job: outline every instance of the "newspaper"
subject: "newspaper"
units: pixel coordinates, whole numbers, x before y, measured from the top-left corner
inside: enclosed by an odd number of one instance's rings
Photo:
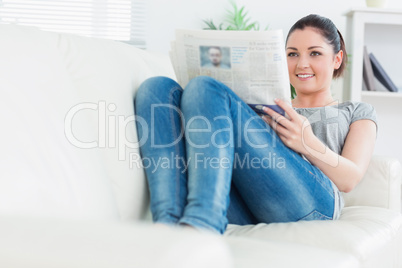
[[[274,98],[279,98],[290,102],[290,85],[282,30],[260,31],[225,31],[203,30],[176,30],[176,40],[172,42],[170,56],[176,75],[179,84],[184,88],[192,78],[202,75],[210,76],[222,82],[230,88],[244,101],[259,113],[263,113],[261,108],[265,105],[270,107],[283,114],[283,110],[274,104]]]

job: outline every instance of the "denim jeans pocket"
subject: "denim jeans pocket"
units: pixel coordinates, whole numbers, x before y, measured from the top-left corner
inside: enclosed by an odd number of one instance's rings
[[[306,217],[301,218],[300,221],[305,221],[322,220],[331,220],[334,218],[325,215],[321,213],[316,210],[313,211],[305,216]]]

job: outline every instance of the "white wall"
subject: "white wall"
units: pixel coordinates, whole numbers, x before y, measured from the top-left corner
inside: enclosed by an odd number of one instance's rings
[[[216,22],[222,21],[223,16],[226,8],[230,8],[229,0],[205,0],[201,1],[189,0],[147,0],[149,12],[148,23],[148,36],[147,38],[149,50],[160,52],[167,53],[169,49],[169,43],[174,37],[174,31],[177,28],[194,29],[202,29],[204,26],[202,19],[212,18]],[[269,24],[271,29],[283,28],[285,35],[295,21],[304,16],[313,13],[319,14],[331,18],[342,33],[345,29],[346,18],[342,15],[354,7],[365,7],[365,0],[336,0],[332,1],[324,0],[270,0],[236,0],[239,6],[245,6],[253,20],[257,20],[264,26]],[[402,9],[402,1],[398,0],[388,0],[388,8],[397,9]]]
[[[193,29],[201,29],[206,26],[201,20],[212,18],[216,24],[222,21],[227,9],[231,7],[228,0],[205,0],[201,1],[189,0],[147,0],[149,12],[148,20],[147,39],[148,50],[165,54],[169,52],[170,41],[174,39],[174,32],[176,28]],[[263,0],[236,0],[238,6],[245,6],[248,11],[251,18],[260,22],[263,29],[267,24],[272,29],[283,29],[285,36],[290,27],[300,18],[309,14],[314,13],[329,17],[337,26],[342,33],[345,33],[346,21],[345,13],[352,8],[357,7],[365,7],[365,0],[338,0],[334,1],[322,0],[279,0],[275,1]],[[332,84],[332,91],[336,99],[342,100],[342,80],[339,80]],[[402,9],[402,1],[398,0],[388,0],[388,8],[397,9]]]

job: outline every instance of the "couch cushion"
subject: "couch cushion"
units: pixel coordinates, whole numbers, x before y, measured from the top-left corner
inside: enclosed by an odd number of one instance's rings
[[[70,107],[79,101],[69,75],[66,71],[58,50],[56,36],[32,28],[9,25],[0,25],[0,120],[1,124],[0,143],[0,213],[44,215],[58,217],[102,219],[118,219],[118,213],[108,178],[97,154],[87,150],[81,150],[71,145],[66,138],[64,123],[65,116]],[[92,130],[87,127],[87,118],[81,117],[81,121],[77,120],[74,125],[88,133]]]
[[[10,25],[0,25],[0,108],[2,124],[6,130],[1,133],[1,160],[4,166],[0,171],[0,211],[38,214],[42,213],[62,216],[137,219],[142,217],[147,206],[147,193],[144,173],[140,163],[134,114],[133,99],[136,89],[142,81],[151,76],[162,75],[174,77],[173,70],[167,57],[161,57],[120,42],[46,32],[30,27]]]
[[[89,149],[97,152],[101,157],[104,168],[112,183],[114,192],[121,218],[125,220],[142,218],[148,203],[148,199],[145,176],[139,155],[138,142],[135,123],[133,101],[138,86],[148,77],[160,75],[174,77],[173,69],[167,57],[162,57],[120,42],[81,37],[72,35],[59,34],[57,48],[62,56],[67,71],[80,99],[76,104],[87,103],[94,106],[97,110],[80,110],[80,115],[86,115],[91,119],[87,122],[95,132],[94,140],[98,141],[96,148]]]
[[[402,168],[400,163],[397,159],[381,156],[373,156],[364,177],[354,190],[348,193],[343,193],[345,202],[345,206],[370,206],[386,208],[396,211],[401,211],[401,190]]]
[[[284,223],[262,224],[241,226],[233,225],[229,225],[225,234],[227,236],[245,236],[261,240],[285,242],[293,242],[324,249],[333,250],[340,252],[353,254],[360,262],[365,260],[389,243],[391,243],[401,229],[402,223],[402,216],[398,213],[386,209],[370,207],[348,207],[343,209],[342,214],[340,219],[336,221],[308,221],[293,223]]]
[[[297,267],[320,268],[340,267],[345,268],[360,267],[357,259],[352,255],[348,253],[333,251],[300,244],[281,241],[276,241],[256,239],[245,237],[226,236],[225,239],[228,244],[233,256],[237,268],[264,268],[269,267],[282,268]]]

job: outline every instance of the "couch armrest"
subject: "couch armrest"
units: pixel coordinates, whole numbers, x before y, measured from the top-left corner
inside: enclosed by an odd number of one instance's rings
[[[369,206],[386,208],[400,212],[401,210],[401,186],[402,168],[400,162],[395,158],[380,156],[373,156],[370,163],[367,171],[363,179],[356,187],[356,188],[349,193],[343,193],[345,201],[345,206]]]

